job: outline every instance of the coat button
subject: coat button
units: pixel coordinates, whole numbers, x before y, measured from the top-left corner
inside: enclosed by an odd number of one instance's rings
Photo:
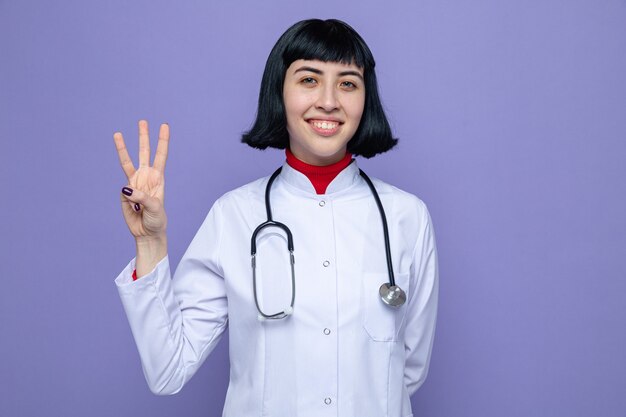
[[[323,266],[326,267],[328,267],[330,264],[331,263],[327,260],[323,262]]]
[[[327,328],[326,327],[323,331],[325,335],[329,335],[331,332],[331,330]]]
[[[319,201],[319,205],[320,207],[324,207],[326,203],[324,202],[326,201],[323,200]]]
[[[324,399],[324,402],[326,405],[330,405],[332,402],[331,398],[328,397]]]

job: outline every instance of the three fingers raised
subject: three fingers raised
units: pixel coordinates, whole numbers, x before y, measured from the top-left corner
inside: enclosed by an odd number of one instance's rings
[[[166,123],[160,126],[158,143],[153,166],[157,170],[163,173],[165,169],[168,151],[169,137],[169,127]],[[150,147],[148,129],[148,124],[146,120],[140,120],[138,124],[139,130],[139,167],[150,167]],[[129,155],[124,141],[123,136],[120,132],[116,132],[113,136],[121,166],[128,179],[134,175],[136,171],[135,167]]]

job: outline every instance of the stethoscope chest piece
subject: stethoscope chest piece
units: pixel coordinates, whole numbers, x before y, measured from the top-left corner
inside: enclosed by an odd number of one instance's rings
[[[391,286],[388,282],[381,285],[379,290],[379,294],[383,302],[389,306],[398,308],[403,305],[406,301],[406,294],[400,287],[396,286]]]

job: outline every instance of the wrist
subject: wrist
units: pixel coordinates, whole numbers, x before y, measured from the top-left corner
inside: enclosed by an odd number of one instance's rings
[[[147,259],[158,260],[162,259],[167,252],[167,238],[164,234],[160,236],[158,236],[147,238],[136,238],[136,246],[137,254]]]
[[[137,248],[139,249],[140,247],[145,248],[157,247],[162,245],[167,244],[167,235],[164,233],[159,235],[149,236],[139,236],[135,238]]]
[[[159,262],[167,256],[167,239],[165,235],[156,237],[136,239],[136,247],[137,251],[136,264],[136,272],[138,277],[142,277],[152,271]]]

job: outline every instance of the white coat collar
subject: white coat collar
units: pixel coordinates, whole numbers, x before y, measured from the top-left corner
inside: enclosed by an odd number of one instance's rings
[[[336,193],[346,190],[360,181],[359,169],[355,159],[334,178],[327,187],[325,195]],[[306,175],[298,171],[285,162],[283,165],[280,177],[281,179],[291,186],[308,194],[318,195],[313,185]]]

